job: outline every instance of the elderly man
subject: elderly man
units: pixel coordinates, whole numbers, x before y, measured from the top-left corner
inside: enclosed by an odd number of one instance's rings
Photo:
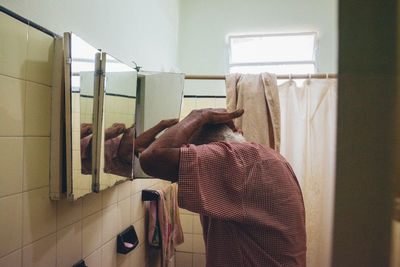
[[[256,143],[247,143],[234,127],[232,120],[243,115],[243,109],[230,113],[223,109],[205,109],[193,111],[183,120],[170,128],[150,145],[141,155],[140,162],[144,171],[150,175],[179,183],[178,201],[181,207],[201,215],[206,252],[207,266],[224,267],[247,266],[306,266],[306,247],[305,214],[301,190],[294,172],[288,163],[280,154],[269,148]]]

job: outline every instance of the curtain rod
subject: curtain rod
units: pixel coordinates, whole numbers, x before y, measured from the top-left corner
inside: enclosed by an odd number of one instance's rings
[[[309,78],[318,79],[333,78],[337,78],[339,74],[295,74],[291,75],[286,74],[282,75],[276,75],[277,79],[291,79],[289,78],[296,79],[305,79]],[[225,80],[225,75],[185,75],[185,79],[192,80]]]

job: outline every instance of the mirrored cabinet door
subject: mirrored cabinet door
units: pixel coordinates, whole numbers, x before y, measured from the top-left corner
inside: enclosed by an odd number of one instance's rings
[[[65,80],[66,128],[66,177],[67,195],[68,199],[73,200],[92,192],[93,174],[94,147],[93,147],[95,135],[96,117],[97,110],[95,101],[98,87],[98,75],[100,68],[100,55],[99,51],[77,36],[72,33],[64,33]]]
[[[184,74],[180,73],[141,72],[139,75],[137,105],[137,112],[136,116],[137,120],[136,125],[136,136],[138,140],[144,132],[150,131],[153,132],[157,135],[168,126],[164,125],[163,120],[179,119],[181,110],[181,105],[183,100],[184,86]],[[150,177],[141,170],[138,157],[135,157],[134,178],[147,178]]]
[[[100,120],[99,121],[99,133],[98,154],[100,166],[96,180],[95,191],[99,191],[112,186],[116,184],[133,178],[133,168],[135,129],[136,91],[137,85],[137,71],[106,53],[102,53],[102,68],[103,76],[100,80],[99,109]]]

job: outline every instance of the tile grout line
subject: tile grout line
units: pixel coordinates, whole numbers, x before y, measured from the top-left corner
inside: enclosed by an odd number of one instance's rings
[[[16,195],[25,193],[30,192],[36,190],[42,189],[46,187],[50,187],[47,185],[43,186],[42,186],[30,189],[25,191],[23,190],[20,192],[13,193],[5,195],[0,197],[0,200],[4,198],[9,197]]]
[[[21,226],[21,264],[23,265],[24,252],[23,248],[24,240],[24,220],[23,218],[25,210],[24,200],[25,168],[25,152],[24,139],[22,139],[22,178],[21,189],[22,193],[21,198],[22,196],[21,219],[22,219]],[[22,127],[22,133],[24,136],[25,132],[26,109],[26,90],[27,84],[26,86],[26,81],[23,82],[24,101]],[[28,58],[29,44],[29,37],[28,24],[26,27],[26,43],[27,41],[26,50],[26,58]],[[27,64],[24,64],[24,81],[26,78]]]
[[[31,80],[24,78],[22,78],[14,76],[8,74],[0,73],[0,77],[2,76],[4,77],[13,79],[25,82],[29,82],[34,84],[43,86],[48,87],[51,89],[52,89],[52,85],[50,85],[43,83]],[[26,70],[25,71],[25,77],[26,75]],[[24,67],[26,68],[26,66]]]

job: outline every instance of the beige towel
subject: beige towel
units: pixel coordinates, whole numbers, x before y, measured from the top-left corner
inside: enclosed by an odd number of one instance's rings
[[[245,111],[243,116],[235,120],[235,126],[242,130],[247,141],[252,142],[256,142],[270,147],[279,152],[280,148],[280,110],[279,97],[276,76],[268,73],[260,74],[232,74],[226,76],[227,111],[232,111],[241,108]]]
[[[159,229],[161,236],[162,262],[162,267],[166,267],[170,265],[170,260],[173,256],[175,252],[175,247],[184,242],[184,237],[180,220],[178,204],[178,185],[174,183],[161,190],[156,190],[159,192],[160,196],[158,200],[158,221]],[[151,245],[154,240],[154,234],[158,235],[158,231],[153,231],[157,228],[152,227],[151,216],[149,219],[149,241]],[[150,209],[150,214],[152,213]]]

